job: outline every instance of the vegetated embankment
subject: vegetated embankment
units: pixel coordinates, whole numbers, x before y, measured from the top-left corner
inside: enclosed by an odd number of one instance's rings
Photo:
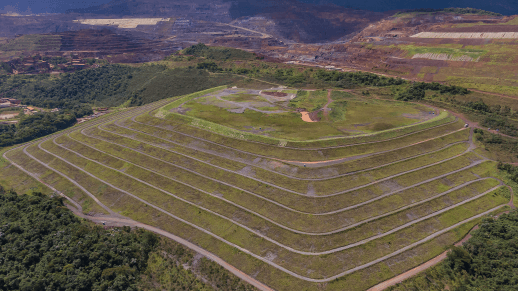
[[[499,210],[509,201],[509,193],[501,181],[487,174],[495,167],[495,163],[473,153],[472,135],[463,122],[444,114],[434,120],[396,130],[357,138],[300,143],[259,140],[252,136],[238,137],[217,133],[177,114],[156,109],[192,98],[188,96],[178,99],[166,99],[88,122],[51,136],[7,151],[3,156],[27,174],[55,188],[80,207],[92,212],[115,216],[121,215],[158,228],[185,239],[213,253],[243,272],[277,290],[362,290],[404,271],[436,255],[463,236],[481,217]]]

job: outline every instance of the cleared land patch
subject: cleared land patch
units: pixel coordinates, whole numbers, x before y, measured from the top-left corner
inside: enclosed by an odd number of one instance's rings
[[[478,38],[487,39],[518,39],[518,32],[422,32],[417,34],[411,36],[411,37],[420,38],[463,38],[474,39]]]
[[[383,104],[339,93],[331,94],[333,100],[347,103],[343,109],[345,118],[361,120],[362,105],[369,115],[392,117],[392,128],[356,137],[336,137],[331,140],[308,141],[301,130],[300,142],[280,143],[280,139],[249,132],[245,138],[221,133],[222,128],[232,128],[213,122],[197,127],[189,113],[208,105],[229,113],[228,109],[247,106],[254,112],[268,111],[262,102],[289,111],[291,100],[271,100],[267,98],[284,98],[297,92],[265,95],[240,89],[233,93],[217,97],[219,89],[161,101],[90,121],[6,152],[1,171],[5,171],[7,159],[83,205],[92,213],[120,214],[178,235],[212,252],[246,273],[278,290],[364,290],[376,283],[432,257],[466,233],[471,226],[485,216],[501,209],[510,199],[508,190],[501,181],[491,176],[497,164],[472,153],[474,146],[470,129],[463,129],[463,122],[443,113],[427,121],[415,123],[419,113],[402,104],[383,110]],[[330,100],[316,90],[315,100],[304,100],[308,108]],[[401,112],[401,106],[412,123],[397,121]],[[174,108],[191,110],[171,112]]]
[[[139,25],[155,25],[159,22],[169,21],[171,18],[124,18],[120,19],[84,19],[74,20],[74,22],[78,22],[82,24],[93,25],[108,25],[117,26],[120,28],[135,28]]]

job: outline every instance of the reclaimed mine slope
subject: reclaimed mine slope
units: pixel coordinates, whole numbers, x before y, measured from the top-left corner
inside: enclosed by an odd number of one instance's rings
[[[62,195],[66,192],[60,181],[70,182],[106,212],[104,220],[144,227],[179,241],[213,259],[243,279],[261,289],[291,290],[295,287],[311,290],[324,287],[328,290],[362,290],[420,263],[437,254],[438,249],[454,242],[465,227],[477,222],[480,218],[499,209],[508,202],[507,189],[501,181],[486,175],[495,163],[473,153],[472,131],[462,128],[463,123],[454,118],[406,128],[403,134],[345,142],[341,145],[321,146],[306,145],[285,147],[233,139],[194,127],[174,115],[161,119],[149,113],[175,100],[170,99],[99,118],[47,137],[9,150],[3,155],[9,162]],[[299,156],[298,163],[313,163],[312,168],[282,161],[284,157]],[[374,279],[364,280],[356,279],[372,272],[378,274]],[[71,204],[80,210],[82,202],[68,196]],[[395,268],[390,272],[382,272],[378,267]],[[55,172],[52,180],[43,171]],[[400,262],[396,269],[391,262],[396,259]],[[329,156],[338,161],[328,163]]]

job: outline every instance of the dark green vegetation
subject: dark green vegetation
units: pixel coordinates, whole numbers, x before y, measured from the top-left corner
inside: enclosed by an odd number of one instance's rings
[[[490,157],[495,160],[509,163],[513,163],[518,161],[518,140],[500,135],[491,133],[485,130],[475,129],[475,139],[482,145],[483,149],[481,153]]]
[[[1,69],[7,73],[13,73],[13,69],[12,68],[8,63],[4,62],[0,62],[0,69]]]
[[[504,171],[510,175],[513,181],[518,183],[518,167],[508,164],[500,162],[497,167],[499,168],[497,169]]]
[[[518,286],[517,267],[516,262],[518,258],[518,246],[516,242],[518,235],[518,212],[514,211],[508,214],[503,214],[497,219],[486,219],[482,221],[479,229],[472,232],[472,237],[461,247],[454,247],[448,255],[447,259],[439,265],[430,269],[414,278],[410,279],[388,289],[392,291],[434,290],[445,290],[447,286],[449,290],[455,291],[466,290],[516,290]]]
[[[126,102],[134,106],[145,104],[165,98],[191,93],[224,84],[228,84],[235,80],[231,77],[219,76],[211,76],[204,70],[190,69],[186,68],[168,69],[164,66],[152,65],[146,65],[139,67],[135,67],[120,65],[108,65],[97,68],[79,71],[72,74],[64,74],[59,77],[54,77],[46,74],[34,76],[3,76],[0,80],[0,91],[4,97],[21,99],[23,103],[46,108],[70,108],[80,104],[86,104],[94,106],[118,106]]]
[[[86,115],[92,114],[92,109],[87,106],[77,106],[76,108],[63,110],[55,113],[43,112],[32,115],[24,115],[17,124],[5,125],[0,125],[0,147],[7,146],[29,141],[64,129],[72,125],[76,122],[76,118],[82,117]]]
[[[250,60],[258,58],[254,53],[251,53],[238,49],[222,47],[211,47],[207,46],[202,43],[199,43],[183,50],[180,54],[186,55],[190,55],[198,57],[202,57],[211,60],[237,60],[235,59],[244,60]]]
[[[5,191],[0,186],[0,290],[182,290],[238,290],[245,291],[254,289],[216,264],[204,258],[197,258],[193,252],[178,244],[141,229],[132,230],[128,227],[106,230],[99,226],[94,226],[78,219],[64,206],[61,198],[50,198],[38,193],[20,196],[11,191]],[[188,270],[183,266],[190,266]]]
[[[181,68],[173,69],[157,65],[146,65],[139,67],[135,67],[119,65],[107,65],[93,69],[83,70],[69,74],[64,74],[58,77],[47,74],[35,75],[0,75],[0,94],[5,98],[13,98],[21,100],[23,104],[32,105],[48,109],[55,108],[61,109],[60,113],[41,113],[31,117],[24,117],[18,125],[0,125],[0,147],[28,141],[60,130],[74,124],[76,119],[92,113],[92,106],[109,107],[124,105],[136,106],[145,104],[166,98],[195,92],[217,86],[232,83],[242,78],[229,75],[211,75],[204,69]],[[59,58],[54,61],[59,62]]]
[[[161,239],[158,246],[149,255],[146,271],[142,274],[142,279],[138,286],[140,290],[151,291],[174,290],[219,291],[252,291],[257,289],[250,285],[242,281],[214,262],[203,257],[196,256],[196,254],[181,245],[166,239]]]
[[[148,232],[130,232],[128,228],[109,231],[97,226],[93,227],[81,222],[64,206],[61,199],[49,198],[37,193],[33,196],[19,196],[15,193],[1,191],[0,192],[0,262],[0,290],[135,290],[140,273],[146,269],[148,256],[158,241],[158,237]]]
[[[470,91],[464,88],[457,86],[448,86],[433,82],[432,83],[417,82],[413,83],[402,91],[398,91],[396,95],[396,99],[404,101],[421,100],[425,98],[426,91],[439,92],[440,94],[461,95],[465,95],[470,93]]]

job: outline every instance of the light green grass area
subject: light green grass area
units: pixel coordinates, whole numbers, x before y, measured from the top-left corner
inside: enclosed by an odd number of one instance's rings
[[[69,181],[56,173],[46,168],[36,161],[25,155],[21,149],[17,149],[8,153],[8,157],[18,164],[22,166],[26,169],[30,169],[30,172],[36,174],[41,180],[57,189],[65,195],[81,205],[83,213],[96,214],[100,213],[104,214],[108,213],[104,209],[97,204],[79,188]],[[49,195],[53,193],[53,191],[44,185],[36,181],[36,180],[20,170],[10,169],[9,173],[2,177],[8,178],[12,175],[16,175],[16,182],[21,182],[16,184],[4,178],[1,183],[11,187],[19,193],[28,194],[35,192],[40,192]],[[14,166],[10,164],[9,168],[14,168]]]
[[[221,90],[226,88],[226,86],[219,86],[221,87],[217,87],[205,90],[190,94],[184,96],[179,98],[165,106],[161,108],[157,111],[153,113],[158,117],[164,117],[169,114],[169,110],[170,110],[179,106],[195,98],[197,98],[208,94],[217,91]]]
[[[251,126],[257,134],[262,131],[264,135],[293,140],[317,139],[322,137],[342,135],[343,133],[334,128],[330,124],[317,122],[312,123],[304,122],[301,118],[300,113],[292,112],[267,114],[247,109],[242,113],[232,113],[225,109],[216,106],[197,103],[184,106],[191,109],[186,115],[205,120],[243,132],[249,131]],[[193,125],[205,128],[204,123],[193,121]]]
[[[481,49],[467,48],[442,47],[421,46],[410,45],[399,45],[396,47],[407,52],[407,56],[411,57],[417,54],[425,54],[429,53],[434,54],[445,54],[453,57],[468,56],[474,59],[483,56],[488,53],[488,50]]]
[[[18,193],[23,194],[30,194],[34,192],[40,192],[46,194],[50,194],[51,190],[8,162],[2,155],[9,149],[5,148],[0,151],[0,186],[7,190],[12,189]],[[20,150],[15,150],[10,153],[9,157],[12,155],[21,155]]]
[[[404,136],[393,140],[353,145],[345,147],[327,148],[314,151],[251,143],[236,139],[231,139],[226,142],[218,142],[215,144],[199,143],[198,147],[212,150],[216,150],[223,147],[217,144],[219,144],[256,154],[263,155],[289,161],[300,161],[304,162],[332,160],[366,154],[397,149],[403,146],[408,146],[429,139],[440,138],[462,128],[464,122],[455,122]],[[168,129],[163,129],[159,127],[154,127],[138,123],[126,121],[123,125],[110,129],[122,133],[129,134],[148,139],[154,139],[158,138],[162,141],[170,141],[183,144],[188,141],[192,141],[197,140],[190,136],[195,132],[183,130],[187,129],[179,126],[173,128],[175,131],[184,132],[189,135],[182,134],[168,130],[170,127],[163,126]],[[121,126],[125,126],[141,132],[132,131]],[[202,135],[204,138],[213,136]]]
[[[67,158],[66,159],[98,177],[138,196],[155,205],[160,205],[162,209],[176,213],[181,217],[193,222],[201,227],[208,228],[213,232],[220,235],[225,235],[227,239],[244,247],[255,253],[260,252],[266,247],[278,255],[275,262],[297,272],[303,272],[308,269],[320,271],[311,274],[311,278],[332,275],[342,268],[350,268],[391,252],[398,248],[403,246],[426,235],[428,227],[421,225],[427,223],[448,225],[469,217],[478,212],[502,202],[497,199],[493,199],[484,197],[454,209],[441,215],[438,220],[424,221],[413,226],[368,243],[362,247],[368,255],[359,256],[361,252],[354,248],[339,252],[350,256],[353,260],[345,262],[341,261],[337,256],[303,256],[295,254],[247,233],[243,228],[231,224],[226,220],[217,217],[197,207],[179,201],[172,203],[171,196],[164,192],[150,187],[134,180],[127,176],[61,150],[51,143],[45,142],[44,148]],[[264,222],[257,218],[236,209],[228,213],[240,213],[243,222],[251,225]],[[198,200],[203,197],[170,185],[167,191],[174,191],[192,195],[192,199]],[[123,163],[118,166],[126,171],[129,176],[133,172],[128,164]],[[209,202],[215,209],[222,209],[223,205],[215,200]],[[156,177],[149,176],[145,181],[149,183],[155,183]],[[392,242],[388,248],[380,248],[381,245],[387,245],[387,242]],[[234,229],[230,234],[229,229]]]
[[[161,119],[153,119],[147,114],[137,117],[137,119],[156,125],[162,125],[165,123],[175,126],[182,125],[189,127],[189,133],[194,134],[201,132],[205,132],[201,135],[206,135],[206,131],[214,132],[216,135],[209,138],[224,139],[229,136],[230,138],[283,146],[311,148],[342,145],[360,142],[373,141],[390,138],[412,133],[413,131],[417,131],[451,122],[456,118],[446,112],[442,112],[435,118],[421,123],[390,130],[381,131],[375,134],[370,134],[358,135],[347,138],[329,138],[302,142],[298,141],[292,141],[241,131],[212,122],[194,118],[189,116],[176,114],[169,112],[172,109],[179,106],[188,100],[206,95],[201,93],[193,96],[189,95],[184,99],[172,103],[152,112],[152,115]]]
[[[347,100],[346,106],[331,106],[331,115],[333,118],[333,110],[340,109],[345,111],[343,119],[333,123],[333,126],[345,132],[354,133],[372,133],[412,124],[432,117],[430,110],[423,106],[409,106],[408,103],[400,102],[384,102],[377,100],[370,99],[366,100]]]
[[[223,105],[214,105],[210,103],[208,98],[196,98],[215,91],[205,90],[203,94],[192,94],[173,102],[157,111],[154,116],[161,118],[191,118],[190,125],[240,139],[257,140],[257,136],[263,135],[267,138],[272,138],[297,141],[312,140],[329,137],[371,134],[424,121],[431,118],[424,113],[430,111],[426,107],[418,105],[369,99],[363,100],[346,98],[348,103],[334,101],[335,104],[331,103],[331,123],[321,118],[321,122],[306,122],[301,119],[301,114],[287,109],[285,113],[264,113],[246,108],[242,113],[232,112]],[[302,108],[310,112],[321,109],[327,102],[327,90],[318,91],[298,91],[297,96],[289,102],[289,108]],[[227,100],[239,102],[249,102],[260,101],[255,97],[242,94],[238,96],[221,97]],[[182,105],[183,109],[187,110],[183,117],[169,111]],[[259,109],[270,111],[284,109],[276,106],[270,108],[262,107]],[[345,92],[334,93],[340,100],[349,94]]]
[[[507,81],[496,78],[476,77],[470,77],[470,78],[451,76],[451,77],[447,77],[447,81],[452,84],[459,86],[467,87],[487,92],[491,92],[513,96],[518,96],[518,87],[511,85],[504,85],[509,84]]]
[[[483,26],[500,25],[518,25],[518,17],[515,17],[510,20],[506,22],[498,23],[487,23],[479,21],[480,22],[470,23],[462,23],[453,25],[452,27],[458,28],[463,27]]]
[[[322,108],[327,102],[327,94],[328,94],[327,90],[310,91],[300,90],[297,93],[296,97],[289,102],[289,106],[293,108],[302,108],[306,110],[304,111],[312,112]]]

